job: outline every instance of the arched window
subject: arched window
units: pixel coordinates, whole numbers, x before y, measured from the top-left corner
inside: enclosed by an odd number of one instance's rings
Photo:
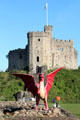
[[[37,56],[37,62],[39,62],[39,56]]]
[[[60,48],[61,53],[63,50],[63,48]]]

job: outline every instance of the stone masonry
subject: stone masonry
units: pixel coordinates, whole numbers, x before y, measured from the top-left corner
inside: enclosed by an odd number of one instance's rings
[[[19,69],[17,70],[25,69],[25,68],[31,72],[34,73],[36,73],[36,70],[37,66],[47,66],[47,69],[50,69],[62,67],[64,66],[67,69],[78,69],[78,57],[77,52],[74,47],[74,43],[73,40],[68,40],[70,41],[66,40],[65,41],[63,40],[59,40],[55,39],[52,35],[53,31],[53,27],[49,25],[48,26],[44,26],[44,31],[42,32],[29,32],[27,35],[28,39],[28,43],[25,49],[19,49],[11,51],[8,54],[8,64],[9,62],[8,70],[10,71],[14,69]]]

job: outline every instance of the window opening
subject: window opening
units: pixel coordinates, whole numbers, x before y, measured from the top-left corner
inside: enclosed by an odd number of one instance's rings
[[[61,53],[63,50],[63,48],[60,48]]]
[[[37,40],[40,41],[40,38]]]
[[[39,62],[39,56],[37,56],[37,62]]]
[[[22,58],[22,54],[20,52],[19,57],[21,60]]]

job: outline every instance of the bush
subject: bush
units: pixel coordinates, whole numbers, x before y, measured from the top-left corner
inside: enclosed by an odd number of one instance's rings
[[[24,82],[23,84],[22,80],[19,79],[15,79],[17,78],[8,74],[10,73],[6,72],[1,73],[0,71],[0,100],[4,101],[11,100],[9,101],[14,100],[15,100],[14,94],[18,92],[19,90],[23,90],[24,88]]]
[[[73,103],[71,102],[75,103],[73,102],[80,103],[80,91],[79,93],[80,87],[80,71],[78,70],[66,70],[64,69],[60,71],[56,76],[54,80],[53,86],[50,91],[49,94],[48,101],[51,102],[53,98],[56,98],[56,96],[61,96],[61,102],[68,102]]]
[[[51,89],[49,93],[48,100],[48,101],[52,102],[52,99],[55,98],[57,97],[55,96],[60,96],[61,98],[61,102],[66,103],[64,102],[68,102],[72,103],[73,102],[80,103],[80,68],[77,70],[68,70],[62,69],[56,76],[53,83],[53,87]],[[24,84],[22,80],[18,78],[14,77],[16,76],[12,76],[7,72],[0,72],[0,100],[6,101],[8,100],[12,101],[10,100],[15,100],[14,94],[15,94],[19,91],[24,90]],[[26,71],[13,71],[15,72],[22,73],[26,73]],[[48,73],[53,71],[51,70],[49,70]]]

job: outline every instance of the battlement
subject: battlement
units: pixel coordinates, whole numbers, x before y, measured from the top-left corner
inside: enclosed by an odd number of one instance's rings
[[[47,37],[49,35],[44,32],[28,32],[27,36],[28,38],[31,37]]]
[[[53,30],[53,26],[49,25],[48,26],[44,26],[44,32],[52,32]]]
[[[74,41],[72,40],[66,40],[64,41],[65,43],[66,44],[73,47]]]
[[[69,43],[73,43],[75,41],[71,40],[63,40],[55,39],[57,43],[58,42],[62,42]]]
[[[23,49],[19,48],[14,50],[9,51],[9,54],[13,54],[12,53],[14,54],[14,51],[16,53],[23,52],[25,50]]]
[[[48,37],[50,34],[52,36],[53,27],[49,25],[50,26],[44,26],[44,31],[40,32],[41,31],[33,32],[35,31],[29,32],[27,34],[27,36],[28,38],[33,37]]]
[[[74,41],[73,40],[69,40],[69,42],[74,43]]]
[[[55,39],[55,40],[56,45],[60,46],[58,45],[66,47],[67,46],[68,47],[72,47],[72,49],[74,44],[73,40],[63,40]],[[54,40],[54,39],[53,38],[53,40]]]
[[[55,39],[56,42],[61,42],[61,43],[66,41],[63,40]]]

